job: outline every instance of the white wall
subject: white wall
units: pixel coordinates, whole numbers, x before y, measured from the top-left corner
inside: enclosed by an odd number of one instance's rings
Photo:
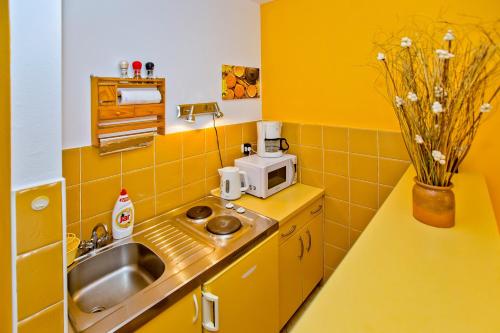
[[[131,62],[135,60],[155,62],[157,75],[167,77],[167,131],[172,132],[210,126],[211,116],[198,117],[195,125],[176,119],[176,104],[217,101],[225,115],[220,124],[237,123],[261,118],[261,100],[221,101],[221,64],[233,64],[260,67],[260,9],[257,3],[246,0],[63,0],[63,144],[64,148],[90,145],[90,74],[101,76],[118,76],[118,62],[123,59]]]
[[[10,0],[11,39],[11,57],[12,147],[12,184],[13,190],[60,178],[62,174],[61,159],[61,10],[61,0]]]

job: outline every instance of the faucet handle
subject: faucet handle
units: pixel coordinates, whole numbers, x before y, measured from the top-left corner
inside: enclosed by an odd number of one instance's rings
[[[93,227],[92,232],[91,240],[93,244],[95,249],[103,246],[109,243],[109,242],[111,238],[106,225],[102,223],[97,224]],[[103,229],[104,231],[101,237],[98,235],[98,231],[99,229]]]

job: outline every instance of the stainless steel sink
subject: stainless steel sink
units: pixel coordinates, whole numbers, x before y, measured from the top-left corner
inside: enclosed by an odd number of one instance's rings
[[[153,252],[143,245],[138,243],[128,243],[116,247],[81,263],[68,273],[68,290],[71,297],[80,310],[86,313],[95,313],[103,311],[112,307],[140,291],[158,279],[164,272],[165,266],[162,260]]]

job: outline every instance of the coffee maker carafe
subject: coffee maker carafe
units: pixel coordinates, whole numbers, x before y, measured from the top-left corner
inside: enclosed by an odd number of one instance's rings
[[[285,138],[281,138],[281,133],[282,123],[275,121],[258,121],[257,124],[257,135],[258,133],[257,151],[258,156],[266,158],[269,157],[281,157],[284,151],[288,150],[289,146]]]

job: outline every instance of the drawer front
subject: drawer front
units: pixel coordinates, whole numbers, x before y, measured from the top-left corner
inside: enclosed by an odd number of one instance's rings
[[[159,115],[163,115],[164,113],[164,104],[147,104],[143,105],[135,105],[135,116],[142,116]]]
[[[134,117],[134,107],[132,106],[122,106],[120,107],[100,107],[99,110],[99,118],[102,120],[106,120],[122,118],[130,118]]]
[[[309,221],[316,216],[322,214],[323,210],[323,200],[324,199],[320,198],[300,211],[297,215],[286,222],[280,227],[280,244],[288,239],[294,235]]]
[[[112,85],[103,85],[98,87],[98,100],[100,105],[106,105],[115,104],[116,102],[116,86]]]

